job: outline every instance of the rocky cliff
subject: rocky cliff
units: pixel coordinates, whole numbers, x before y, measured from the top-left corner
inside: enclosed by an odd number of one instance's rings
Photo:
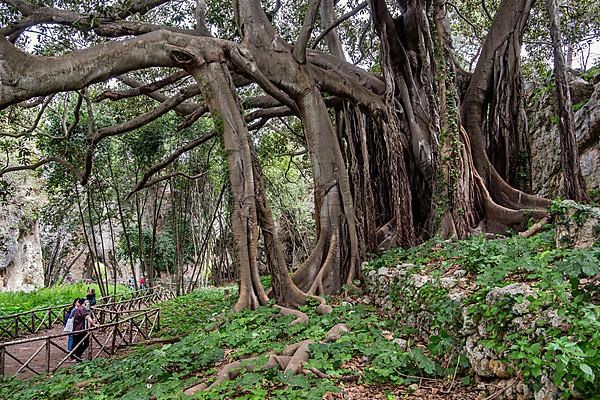
[[[39,181],[28,174],[19,174],[4,179],[4,192],[8,195],[3,198],[0,210],[0,291],[30,291],[44,286],[44,275],[41,244],[38,217],[45,201],[45,197],[39,187]]]
[[[560,163],[560,149],[556,97],[553,84],[551,80],[547,85],[537,85],[530,88],[528,107],[531,154],[532,186],[533,192],[550,198],[560,197],[562,186],[562,173]],[[570,83],[573,107],[575,118],[576,135],[580,156],[580,166],[588,190],[593,196],[597,196],[600,190],[600,70],[579,76],[572,75]]]

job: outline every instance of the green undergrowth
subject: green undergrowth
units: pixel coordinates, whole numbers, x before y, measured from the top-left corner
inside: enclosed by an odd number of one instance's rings
[[[321,399],[327,392],[337,392],[349,381],[362,385],[404,385],[419,382],[419,377],[444,379],[455,387],[473,382],[471,367],[464,351],[466,337],[465,318],[483,326],[482,345],[495,353],[507,367],[507,375],[520,378],[534,391],[540,389],[543,376],[556,383],[563,398],[597,399],[600,392],[598,373],[600,369],[600,315],[598,285],[600,266],[600,249],[577,250],[556,248],[552,228],[530,238],[514,237],[490,240],[478,236],[462,241],[433,240],[415,248],[393,250],[366,264],[365,274],[383,269],[393,270],[401,263],[405,271],[390,286],[390,308],[386,317],[381,309],[356,299],[350,302],[330,297],[327,302],[334,305],[332,315],[316,316],[314,303],[300,308],[310,316],[307,325],[290,325],[293,317],[281,317],[274,307],[266,306],[254,311],[232,312],[238,288],[202,289],[161,304],[161,329],[157,336],[180,339],[172,343],[137,346],[112,359],[101,359],[64,369],[53,375],[32,378],[28,380],[8,379],[0,381],[0,399],[187,399],[182,390],[201,382],[211,385],[220,369],[229,362],[245,359],[257,366],[263,365],[269,352],[279,353],[288,345],[307,339],[314,340],[306,367],[320,370],[328,377],[292,376],[276,370],[245,372],[210,391],[195,393],[195,399]],[[488,294],[497,288],[517,283],[528,285],[535,292],[529,296],[506,296],[495,302],[487,301]],[[333,343],[319,343],[336,323],[345,323],[351,331]],[[513,329],[518,305],[534,318],[525,329]],[[462,296],[453,296],[458,286],[447,287],[442,284],[450,276],[465,284]],[[415,284],[415,275],[430,277],[424,284]]]
[[[44,288],[31,292],[4,292],[0,293],[0,315],[8,315],[32,310],[33,309],[68,304],[72,302],[76,298],[85,297],[88,287],[95,289],[97,294],[101,293],[97,284],[77,283],[72,284],[58,285],[48,288]],[[126,292],[128,287],[121,285],[117,285],[117,292]],[[111,294],[114,287],[111,286]]]
[[[290,376],[275,370],[242,373],[237,379],[224,382],[215,390],[197,393],[193,398],[208,399],[239,398],[258,399],[321,399],[326,392],[338,392],[341,380],[356,380],[362,384],[394,383],[398,384],[416,382],[411,376],[444,376],[447,371],[433,361],[418,347],[403,350],[391,340],[395,326],[393,321],[379,317],[375,309],[367,305],[345,303],[335,299],[329,299],[336,305],[332,314],[324,316],[315,315],[316,304],[310,304],[302,308],[310,317],[308,325],[290,325],[293,317],[280,317],[275,307],[262,307],[255,311],[232,312],[232,307],[236,298],[236,288],[199,290],[161,305],[161,337],[183,336],[176,343],[139,346],[117,358],[96,360],[61,370],[52,376],[35,377],[28,380],[8,379],[0,382],[0,398],[23,399],[184,399],[183,389],[199,382],[211,383],[222,365],[235,360],[259,356],[253,363],[263,365],[269,352],[280,352],[288,345],[309,338],[316,342],[310,347],[311,357],[306,367],[316,368],[330,376],[323,379],[307,376]],[[333,326],[341,322],[347,324],[351,332],[334,343],[323,344],[319,343]],[[352,366],[360,365],[360,373]],[[79,381],[81,388],[75,386]]]
[[[518,376],[534,391],[540,390],[545,379],[555,384],[562,398],[600,399],[600,290],[599,283],[600,263],[600,243],[589,249],[559,248],[555,247],[554,228],[549,225],[545,231],[531,238],[517,236],[493,240],[477,236],[461,241],[433,240],[408,250],[396,249],[370,262],[366,272],[397,268],[406,270],[390,284],[391,315],[401,324],[405,325],[404,337],[423,341],[427,349],[426,353],[439,363],[447,363],[451,354],[463,354],[467,335],[478,334],[475,327],[483,327],[484,333],[480,339],[481,344],[498,355],[498,359],[505,365],[509,376]],[[495,302],[487,294],[509,285],[531,288],[532,293],[503,296]],[[426,283],[415,284],[423,276],[427,277]],[[449,285],[447,277],[454,280]],[[464,374],[471,372],[466,367]],[[456,284],[464,286],[461,290]]]

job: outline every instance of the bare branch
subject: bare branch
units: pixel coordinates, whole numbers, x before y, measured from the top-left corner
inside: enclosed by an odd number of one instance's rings
[[[124,19],[130,16],[135,14],[144,15],[149,11],[157,7],[170,1],[171,0],[138,0],[133,2],[125,9],[120,10],[116,15],[117,18]]]
[[[367,1],[364,1],[348,12],[342,15],[322,32],[318,35],[313,44],[312,47],[314,50],[318,44],[330,31],[334,29],[343,22],[348,19],[355,15],[362,10],[367,7],[368,3]]]
[[[40,120],[44,112],[48,106],[54,95],[52,95],[42,99],[44,99],[40,110],[37,114],[36,118],[31,126],[26,131],[18,133],[0,132],[0,137],[4,137],[19,138],[23,137],[28,136],[36,130]]]
[[[82,173],[75,167],[67,161],[59,157],[54,156],[45,158],[33,164],[18,166],[6,167],[0,170],[0,176],[13,172],[27,170],[35,170],[40,167],[51,162],[55,162],[64,166],[75,175],[80,181],[82,178]]]
[[[127,198],[129,198],[138,191],[144,188],[149,179],[155,174],[173,162],[182,154],[204,143],[218,135],[218,131],[214,130],[205,135],[192,141],[177,149],[167,158],[151,167],[148,171],[145,172],[141,180],[136,185],[134,189],[128,194]]]
[[[187,100],[182,102],[172,109],[178,114],[181,115],[187,115],[195,113],[204,108],[203,103],[198,103],[191,101]],[[122,76],[118,78],[118,79],[125,84],[133,88],[141,87],[143,84],[136,80],[127,76]],[[159,102],[163,103],[170,98],[166,95],[158,91],[154,91],[145,95]]]
[[[207,107],[203,106],[198,108],[197,109],[197,110],[186,117],[184,121],[180,122],[177,126],[178,129],[181,130],[189,127],[205,114],[208,110]]]
[[[179,93],[165,101],[149,112],[142,114],[124,123],[109,127],[99,129],[92,141],[94,145],[104,138],[124,133],[138,128],[158,118],[174,108],[185,100],[201,93],[197,85],[191,85],[179,91]],[[207,109],[205,105],[200,108],[202,108]]]
[[[79,123],[80,119],[80,112],[83,101],[83,97],[82,93],[78,93],[78,100],[75,107],[73,111],[73,115],[74,119],[72,124],[70,126],[66,126],[66,120],[65,122],[66,115],[66,111],[62,119],[63,130],[64,134],[61,136],[43,135],[53,140],[64,140],[69,139],[75,129]],[[64,109],[66,110],[66,105]]]
[[[122,19],[128,16],[137,13],[143,14],[152,8],[166,2],[168,0],[144,1],[139,1],[126,10],[120,10],[112,17],[85,14],[49,7],[38,6],[22,0],[4,0],[23,14],[26,18],[14,25],[4,28],[1,32],[5,35],[9,35],[32,26],[49,23],[71,26],[77,25],[78,29],[86,29],[93,30],[98,36],[113,37],[132,35],[140,35],[159,30],[167,30],[172,32],[193,35],[198,35],[196,31],[135,21],[127,21]]]
[[[126,98],[133,97],[145,94],[148,95],[163,88],[168,85],[172,84],[188,75],[185,71],[181,70],[162,79],[148,84],[143,84],[136,80],[125,76],[120,76],[116,78],[133,88],[129,89],[116,91],[107,90],[95,98],[93,102],[99,102],[106,99],[114,101]],[[157,101],[164,101],[165,98]]]
[[[306,64],[306,49],[308,41],[310,37],[315,24],[318,11],[321,0],[311,0],[309,4],[309,8],[305,16],[305,19],[298,38],[294,46],[293,51],[293,56],[296,61],[301,64]]]
[[[39,97],[33,100],[16,104],[17,107],[27,109],[35,107],[41,104],[43,104],[46,99],[45,97]]]
[[[452,3],[449,1],[447,1],[446,4],[453,8],[459,17],[461,19],[471,26],[473,33],[478,40],[481,41],[483,40],[480,34],[479,35],[480,29],[475,26],[470,20],[461,13],[457,6]]]

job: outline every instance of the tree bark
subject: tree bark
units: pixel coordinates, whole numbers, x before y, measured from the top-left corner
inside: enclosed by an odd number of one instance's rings
[[[554,63],[554,72],[558,102],[558,107],[560,142],[561,148],[560,157],[563,174],[563,188],[565,197],[579,202],[589,202],[590,200],[585,188],[585,184],[580,170],[578,149],[575,134],[574,114],[573,113],[565,60],[562,51],[562,39],[560,29],[560,20],[559,11],[554,0],[546,0],[547,9],[548,11],[550,32],[552,40]]]

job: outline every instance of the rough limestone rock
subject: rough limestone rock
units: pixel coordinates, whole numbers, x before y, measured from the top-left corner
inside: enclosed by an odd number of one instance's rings
[[[559,394],[558,390],[548,377],[541,380],[541,387],[535,390],[520,380],[516,382],[515,372],[511,365],[503,360],[505,355],[497,353],[484,344],[489,337],[487,323],[473,315],[464,301],[475,291],[475,284],[464,269],[451,270],[441,276],[435,276],[412,264],[401,264],[393,268],[384,267],[370,271],[365,275],[369,296],[363,298],[363,302],[379,306],[391,316],[402,320],[402,324],[418,331],[424,340],[437,333],[430,328],[431,314],[418,293],[430,286],[445,290],[447,298],[454,304],[455,312],[463,317],[458,319],[459,329],[454,336],[464,341],[457,351],[468,358],[472,374],[483,381],[493,385],[494,399],[543,400],[556,400]],[[508,333],[526,330],[541,325],[561,329],[565,328],[565,320],[552,307],[536,314],[529,311],[530,299],[537,297],[536,288],[527,283],[513,283],[507,286],[492,288],[487,294],[484,301],[490,306],[501,302],[510,304],[510,312],[514,317],[505,329]],[[403,338],[393,338],[394,343],[398,344],[401,351],[409,350],[409,342]],[[406,302],[395,300],[392,295],[396,290],[403,290],[402,294],[408,297]],[[407,305],[412,302],[412,306]]]
[[[0,207],[0,291],[30,291],[42,287],[44,283],[44,272],[38,218],[38,214],[45,200],[34,180],[29,175],[23,174],[7,181],[13,190],[11,198],[6,199]]]
[[[574,201],[568,200],[561,203],[561,208],[564,214],[557,217],[556,230],[556,243],[557,247],[568,247],[572,246],[576,248],[590,248],[596,243],[600,242],[600,208],[587,206],[575,203]]]
[[[550,198],[559,196],[562,192],[562,175],[560,163],[560,149],[558,123],[556,112],[556,96],[553,89],[548,91],[540,96],[531,105],[529,125],[531,156],[532,186],[533,192]],[[571,79],[571,94],[574,108],[578,108],[575,112],[575,120],[576,136],[580,157],[580,166],[588,191],[600,190],[600,81],[594,85],[578,77]]]

